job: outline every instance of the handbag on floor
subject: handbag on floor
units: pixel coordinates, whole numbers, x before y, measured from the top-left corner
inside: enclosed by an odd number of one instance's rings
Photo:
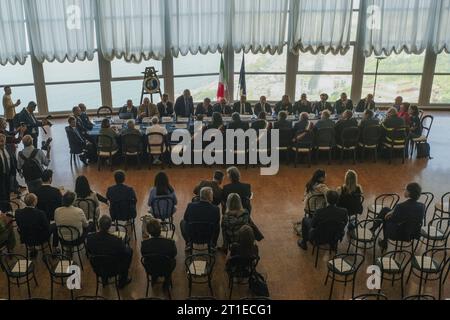
[[[256,271],[254,271],[249,280],[249,287],[253,294],[257,297],[270,297],[268,286],[266,280],[261,274]]]

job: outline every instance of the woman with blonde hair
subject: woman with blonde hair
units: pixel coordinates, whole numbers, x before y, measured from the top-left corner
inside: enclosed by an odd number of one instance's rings
[[[344,185],[338,188],[339,198],[338,206],[347,209],[349,216],[354,216],[359,215],[363,213],[362,199],[363,192],[362,188],[358,183],[358,176],[356,172],[352,170],[348,170],[345,176],[345,180]]]
[[[228,196],[227,201],[227,209],[222,219],[222,229],[224,245],[222,250],[227,251],[230,245],[238,241],[238,231],[245,225],[249,225],[251,221],[249,212],[245,209],[243,207],[241,199],[239,195],[235,193],[233,193]]]

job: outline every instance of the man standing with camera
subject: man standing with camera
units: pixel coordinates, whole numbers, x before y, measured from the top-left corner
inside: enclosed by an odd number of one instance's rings
[[[5,94],[4,94],[2,102],[4,110],[4,115],[9,125],[9,129],[10,131],[14,131],[14,129],[13,120],[16,114],[15,108],[16,109],[21,103],[20,99],[19,101],[18,99],[16,103],[14,103],[11,97],[12,92],[11,87],[7,86],[4,89]]]
[[[37,148],[38,142],[39,132],[39,128],[47,125],[51,125],[46,118],[41,121],[37,120],[36,116],[34,115],[37,105],[35,102],[31,101],[26,108],[23,109],[18,116],[18,121],[20,125],[24,125],[28,128],[24,134],[29,135],[33,138],[33,144],[35,148]]]

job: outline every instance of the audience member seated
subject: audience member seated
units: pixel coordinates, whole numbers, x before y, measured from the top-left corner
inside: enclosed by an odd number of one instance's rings
[[[329,101],[328,103],[329,96],[326,94],[324,93],[320,95],[320,101],[316,102],[313,106],[313,113],[318,114],[322,113],[323,111],[328,110],[332,115],[334,112],[334,110],[332,105]]]
[[[69,191],[64,194],[62,202],[63,206],[55,210],[55,222],[57,227],[64,226],[68,227],[72,227],[78,230],[80,238],[75,240],[73,244],[76,245],[83,243],[86,237],[89,232],[95,231],[95,227],[93,222],[88,221],[82,209],[74,207],[74,203],[76,199],[76,193]],[[69,241],[74,240],[73,237],[77,237],[77,234],[71,234],[69,230],[64,229],[60,233],[65,241]]]
[[[76,124],[76,128],[81,135],[82,135],[85,140],[88,134],[87,134],[90,129],[86,127],[85,128],[85,124],[81,117],[82,113],[81,109],[79,106],[75,106],[72,110],[73,116],[75,118]]]
[[[119,170],[114,173],[114,177],[116,185],[108,188],[106,196],[110,204],[110,212],[111,218],[115,221],[127,221],[136,218],[137,214],[136,208],[137,198],[134,189],[124,184],[126,180],[126,175],[124,171]]]
[[[399,117],[396,109],[392,107],[388,111],[386,115],[386,118],[382,124],[382,126],[385,132],[385,136],[388,142],[390,142],[389,133],[397,129],[398,129],[406,127],[404,119]]]
[[[396,98],[393,106],[399,113],[400,111],[401,106],[403,103],[403,97],[399,96],[397,97]]]
[[[336,140],[338,144],[342,144],[341,138],[343,133],[345,129],[350,128],[358,128],[358,124],[357,120],[353,117],[353,112],[349,110],[347,110],[342,114],[342,118],[337,122],[335,126],[335,130]]]
[[[138,115],[140,120],[147,118],[160,117],[160,112],[157,106],[150,102],[150,100],[147,96],[143,101],[143,104],[139,107],[138,111]]]
[[[242,121],[239,113],[233,113],[232,118],[232,120],[228,125],[227,129],[232,130],[237,130],[241,129],[245,131],[247,131],[249,128],[249,123],[245,122]]]
[[[162,217],[167,219],[173,216],[176,211],[176,207],[178,203],[177,197],[174,188],[170,184],[169,179],[166,173],[160,172],[155,176],[154,187],[150,191],[148,202],[148,205],[152,214],[158,218]],[[152,205],[155,200],[162,197],[166,198],[170,198],[173,202],[174,208],[174,212],[152,212]]]
[[[223,201],[227,200],[230,194],[237,193],[240,197],[244,208],[251,214],[251,197],[252,199],[251,184],[242,183],[240,182],[241,176],[239,169],[235,167],[230,167],[227,171],[227,175],[230,183],[223,187]]]
[[[13,190],[12,182],[17,172],[15,162],[15,154],[9,152],[6,148],[6,137],[4,134],[0,134],[0,203],[0,210],[4,210],[9,209],[9,205],[5,205],[10,201],[10,195]]]
[[[34,148],[33,142],[33,138],[29,135],[25,135],[22,141],[24,146],[23,150],[19,152],[17,167],[19,171],[23,176],[28,187],[29,193],[34,193],[38,190],[42,183],[42,173],[44,170],[44,166],[48,166],[50,163],[50,145],[47,151],[46,155],[42,150]]]
[[[51,224],[45,211],[36,208],[38,202],[38,198],[35,194],[29,193],[24,197],[25,208],[17,210],[15,216],[16,223],[17,225],[22,243],[39,245],[44,244],[49,240],[52,235],[52,245],[56,252],[59,244],[57,229],[55,224]],[[31,252],[33,257],[37,252]]]
[[[121,134],[122,136],[127,135],[139,135],[140,137],[141,133],[140,130],[136,129],[136,124],[134,120],[132,119],[127,121],[127,125],[126,129],[123,130]]]
[[[369,109],[370,110],[375,111],[376,109],[376,104],[374,100],[374,98],[372,94],[368,94],[366,98],[361,100],[358,104],[355,111],[358,113],[362,113]]]
[[[76,125],[76,121],[74,117],[69,117],[68,122],[69,126],[65,128],[68,138],[70,147],[72,152],[79,155],[80,160],[88,167],[88,160],[95,161],[95,146],[93,145],[81,134]]]
[[[373,111],[368,109],[364,112],[362,121],[360,122],[359,126],[361,134],[363,133],[366,128],[379,125],[379,120],[375,118],[374,117],[374,113]]]
[[[111,138],[112,141],[111,150],[112,151],[118,150],[117,139],[119,136],[118,132],[116,128],[117,127],[111,127],[111,124],[109,119],[104,119],[101,124],[101,128],[99,134],[98,143],[101,145],[105,145],[109,146],[111,142],[110,140],[102,136],[107,136]],[[104,147],[101,151],[106,151]]]
[[[218,206],[224,201],[223,196],[223,191],[221,187],[224,179],[224,175],[222,171],[216,171],[214,174],[213,180],[211,181],[201,181],[198,186],[195,187],[193,194],[198,197],[200,193],[200,190],[206,187],[210,187],[213,191],[213,204],[217,206]]]
[[[6,246],[5,247],[10,251],[8,252],[12,252],[16,245],[15,230],[14,232],[13,222],[13,218],[5,214],[0,211],[0,247]]]
[[[231,268],[230,262],[229,262],[231,258],[236,257],[248,258],[252,259],[259,260],[259,251],[258,247],[256,243],[255,236],[253,230],[249,225],[244,225],[238,232],[238,242],[232,243],[229,258],[226,263],[226,270],[230,270]]]
[[[328,207],[320,209],[318,209],[313,217],[304,217],[302,224],[302,239],[298,241],[298,246],[304,250],[308,250],[307,243],[310,241],[314,240],[316,230],[324,223],[331,224],[335,223],[337,226],[342,225],[342,238],[344,235],[344,231],[346,226],[348,222],[348,213],[346,209],[338,207],[337,205],[339,198],[339,194],[335,191],[327,191],[326,198],[328,203]]]
[[[100,232],[91,234],[87,238],[86,246],[88,253],[95,256],[111,256],[116,258],[116,261],[120,270],[118,288],[122,289],[131,283],[132,279],[128,277],[128,272],[131,264],[133,252],[132,249],[127,246],[123,240],[114,235],[110,234],[110,230],[113,222],[109,216],[102,216],[99,221],[99,226]],[[105,284],[109,279],[102,279]]]
[[[253,115],[253,112],[251,104],[247,102],[247,98],[244,94],[240,97],[240,101],[235,103],[233,106],[233,113],[237,113],[241,115]]]
[[[266,113],[265,112],[261,112],[259,115],[257,120],[252,124],[252,128],[257,131],[262,130],[266,130],[269,128],[269,124],[266,117]]]
[[[213,106],[213,113],[217,113],[215,112],[222,114],[222,115],[231,116],[233,112],[233,108],[227,104],[227,102],[225,98],[221,98],[217,104]]]
[[[162,227],[160,222],[156,219],[152,219],[147,222],[147,231],[151,237],[148,239],[143,241],[141,245],[141,254],[143,257],[151,255],[158,255],[168,257],[171,261],[171,265],[170,270],[166,271],[171,274],[175,270],[176,264],[177,249],[175,241],[161,237],[161,231]],[[152,279],[153,282],[156,283],[158,279]]]
[[[418,107],[416,106],[411,106],[409,110],[410,118],[410,126],[409,135],[411,139],[415,139],[421,137],[422,135],[423,129],[420,117],[420,113]]]
[[[266,112],[266,114],[272,115],[272,106],[267,102],[267,98],[265,96],[261,96],[259,101],[254,107],[253,113],[257,116],[262,112]]]
[[[304,198],[305,211],[309,209],[311,212],[315,212],[318,209],[326,207],[326,197],[325,199],[326,194],[329,190],[329,187],[325,184],[326,178],[326,172],[322,170],[317,170],[313,175],[310,181],[307,183],[305,191]],[[310,201],[311,197],[312,198],[316,196],[323,196],[318,198],[314,201]]]
[[[47,217],[49,221],[54,221],[54,213],[57,208],[61,207],[62,203],[62,195],[60,190],[52,186],[53,172],[52,170],[45,170],[42,175],[42,184],[40,188],[38,188],[35,194],[37,196],[38,202],[36,207],[40,210],[45,212]]]
[[[87,108],[85,104],[81,103],[77,106],[79,107],[81,111],[80,118],[82,122],[84,127],[89,131],[93,129],[94,125],[90,120],[89,116],[87,113]]]
[[[200,202],[193,202],[188,205],[184,215],[184,217],[180,224],[180,229],[183,237],[186,243],[186,250],[191,250],[189,241],[191,238],[191,234],[188,226],[193,223],[206,223],[210,224],[212,228],[210,238],[213,247],[216,247],[220,231],[220,209],[212,204],[213,198],[213,189],[207,187],[200,190]]]
[[[282,100],[276,104],[275,109],[275,114],[277,114],[277,115],[282,111],[284,111],[288,113],[289,115],[293,113],[293,108],[289,95],[284,95],[282,98]]]
[[[278,114],[278,121],[274,123],[274,129],[283,130],[291,130],[292,128],[292,122],[287,120],[288,115],[287,112],[283,111]]]
[[[184,90],[183,95],[179,97],[176,101],[174,109],[177,116],[177,117],[181,117],[188,118],[194,115],[194,105],[190,90]]]
[[[88,179],[84,176],[80,176],[76,178],[75,187],[75,192],[78,200],[89,200],[93,202],[95,206],[94,210],[95,212],[95,219],[97,222],[100,215],[100,202],[107,204],[108,200],[94,191],[92,191]]]
[[[308,102],[307,96],[306,94],[302,94],[300,100],[294,104],[293,111],[294,114],[308,113],[309,114],[313,113],[312,103],[309,100]]]
[[[242,226],[247,225],[251,223],[250,215],[248,211],[243,208],[241,199],[238,194],[233,193],[228,196],[227,203],[227,209],[222,219],[222,231],[224,244],[222,249],[226,251],[228,250],[229,246],[238,241],[238,232]]]
[[[213,129],[224,130],[224,126],[223,119],[221,113],[218,112],[214,112],[212,116],[212,122],[208,125],[208,129]]]
[[[410,107],[410,104],[408,103],[403,103],[400,108],[398,115],[400,118],[404,119],[406,125],[408,128],[411,124],[411,119],[409,111]]]
[[[331,118],[331,114],[328,110],[324,110],[321,115],[321,119],[316,123],[315,128],[317,130],[325,128],[329,128],[333,129],[335,128],[335,124],[333,120],[329,119]]]
[[[126,105],[119,109],[119,117],[122,119],[128,120],[129,119],[136,119],[138,116],[138,109],[133,105],[133,101],[131,99],[127,101]]]
[[[406,186],[404,197],[408,199],[406,201],[395,206],[393,210],[386,208],[382,209],[380,213],[376,218],[383,222],[376,222],[371,230],[374,231],[378,228],[381,223],[383,224],[383,230],[384,238],[378,242],[381,248],[387,248],[387,239],[405,241],[409,241],[413,239],[417,239],[420,235],[420,231],[422,226],[425,213],[425,204],[418,202],[422,192],[421,186],[417,183],[411,183]]]
[[[309,119],[309,114],[305,112],[300,114],[300,121],[294,125],[294,137],[293,142],[301,146],[303,142],[305,146],[309,147],[313,141],[312,133],[314,129],[314,125]]]
[[[348,99],[348,97],[346,93],[343,93],[342,92],[341,97],[335,104],[335,110],[338,115],[339,115],[343,114],[346,110],[353,111],[354,107],[352,100]]]
[[[358,176],[356,172],[352,170],[348,170],[345,176],[345,181],[343,185],[337,189],[339,196],[338,206],[347,209],[348,214],[351,218],[362,214],[363,212],[362,199],[363,191],[362,187],[358,183]]]
[[[162,97],[162,101],[157,105],[158,111],[161,117],[169,117],[173,116],[174,112],[174,107],[173,103],[169,101],[169,95],[167,94],[163,94]]]
[[[203,102],[203,103],[198,104],[197,108],[196,109],[195,116],[197,116],[201,115],[211,117],[213,113],[213,108],[211,104],[211,99],[209,98],[205,98]]]

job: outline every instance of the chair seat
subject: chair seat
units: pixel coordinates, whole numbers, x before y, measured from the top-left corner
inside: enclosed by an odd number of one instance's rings
[[[369,211],[373,213],[378,214],[382,211],[383,207],[382,205],[376,205],[372,204],[369,209]]]
[[[436,203],[435,208],[438,211],[449,213],[449,204],[445,203],[443,207],[441,203]]]
[[[374,240],[374,236],[373,232],[366,228],[358,227],[359,228],[352,230],[350,233],[350,237],[351,235],[352,239],[363,242],[370,242]]]
[[[288,147],[278,147],[277,150],[280,151],[289,151],[290,148]]]
[[[122,240],[126,240],[125,239],[127,235],[126,232],[118,231],[114,231],[116,232],[112,232],[109,234],[113,235],[118,238]]]
[[[414,142],[419,143],[423,143],[427,142],[428,139],[426,138],[428,137],[422,136],[421,137],[413,139]]]
[[[392,145],[388,143],[384,143],[384,145],[386,148],[393,149],[405,149],[405,145],[403,144],[394,144],[392,147]]]
[[[139,152],[126,152],[126,155],[129,156],[139,156]]]
[[[165,146],[162,150],[161,147],[149,147],[147,150],[149,154],[156,155],[161,155],[163,153],[167,152],[167,147]]]
[[[18,260],[14,266],[11,270],[11,275],[14,277],[18,277],[23,276],[33,271],[33,265],[32,261],[22,260]]]
[[[61,260],[57,265],[54,270],[55,275],[59,276],[70,275],[70,274],[68,271],[69,267],[73,264],[73,261],[65,260]]]
[[[438,268],[438,264],[430,257],[424,256],[426,257],[420,256],[415,256],[412,262],[412,266],[417,269],[427,272],[429,272],[434,273],[439,271]]]
[[[312,150],[309,148],[298,148],[294,147],[292,148],[294,152],[301,153],[310,153]]]
[[[399,264],[396,262],[394,258],[390,257],[382,257],[384,258],[379,258],[376,260],[376,264],[384,271],[390,273],[396,273],[400,271],[401,271],[400,268]]]
[[[318,147],[317,149],[320,151],[328,151],[332,150],[332,147]]]
[[[437,228],[435,227],[430,226],[428,227],[422,227],[421,232],[421,236],[427,239],[434,240],[445,240],[445,236],[443,232]]]
[[[354,269],[353,266],[343,259],[342,258],[338,258],[328,262],[328,268],[334,272],[337,273],[345,274],[349,274],[353,273]]]
[[[363,143],[359,143],[360,148],[361,147],[365,147],[367,149],[377,149],[378,147],[378,145],[364,145]]]
[[[100,151],[98,155],[99,157],[106,158],[110,158],[108,157],[113,156],[117,154],[118,152],[118,150],[115,150],[110,153],[111,152],[106,152]]]
[[[345,147],[341,145],[337,145],[337,148],[342,149],[351,150],[355,150],[356,148],[356,146],[346,147]]]
[[[207,274],[207,263],[206,261],[196,260],[198,261],[193,261],[189,267],[190,274],[194,276],[200,277],[208,275]]]

